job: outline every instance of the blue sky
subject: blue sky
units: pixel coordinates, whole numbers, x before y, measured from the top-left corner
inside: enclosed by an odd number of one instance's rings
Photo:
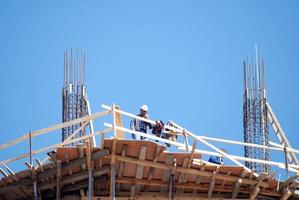
[[[152,119],[173,120],[199,134],[243,141],[242,109],[243,77],[242,61],[244,57],[254,55],[254,45],[257,43],[266,63],[268,98],[293,146],[299,148],[298,136],[299,100],[298,88],[299,82],[299,41],[298,2],[292,1],[83,1],[0,1],[0,74],[1,96],[0,100],[1,112],[0,141],[3,143],[20,136],[30,130],[38,129],[61,121],[61,89],[63,82],[63,54],[66,48],[82,48],[86,50],[87,68],[87,90],[93,112],[100,111],[102,103],[108,104],[117,103],[125,110],[135,113],[143,103],[150,107],[150,115]],[[34,148],[58,142],[62,134],[58,131],[48,136],[34,139]],[[16,148],[0,152],[0,160],[21,153],[29,144],[22,144]],[[243,149],[227,146],[228,152],[243,155]],[[97,121],[96,125],[97,129],[103,128],[102,121]],[[10,166],[17,170],[19,166]],[[278,157],[281,162],[284,157]]]

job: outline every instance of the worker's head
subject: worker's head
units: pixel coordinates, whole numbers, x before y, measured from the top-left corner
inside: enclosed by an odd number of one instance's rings
[[[144,105],[140,107],[140,115],[142,116],[146,116],[146,115],[148,111],[148,106],[146,105]]]
[[[223,152],[226,153],[227,153],[227,150],[223,148],[222,148],[219,150]]]

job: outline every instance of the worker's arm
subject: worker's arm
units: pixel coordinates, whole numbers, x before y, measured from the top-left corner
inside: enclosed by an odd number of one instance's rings
[[[134,118],[132,118],[130,124],[130,128],[131,130],[135,130],[136,119]]]

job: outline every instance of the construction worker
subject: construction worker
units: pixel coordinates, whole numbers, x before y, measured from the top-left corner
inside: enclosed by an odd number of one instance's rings
[[[224,165],[224,157],[222,156],[210,156],[209,161],[209,162],[220,165]],[[226,150],[222,148],[223,149],[219,149],[223,152],[226,153]]]
[[[152,134],[153,134],[158,137],[162,137],[164,126],[164,124],[162,120],[157,120],[156,123],[157,124],[153,126],[152,130]],[[157,139],[156,142],[159,142]]]
[[[135,119],[137,118],[132,118],[130,125],[130,128],[133,130],[144,133],[147,133],[147,128],[152,129],[152,124],[141,120]],[[148,112],[148,106],[146,105],[144,105],[140,107],[140,114],[136,115],[138,116],[147,119],[149,119]],[[132,134],[132,139],[139,139],[139,135],[138,137],[134,134]],[[141,136],[140,139],[142,140],[146,139],[146,137]]]

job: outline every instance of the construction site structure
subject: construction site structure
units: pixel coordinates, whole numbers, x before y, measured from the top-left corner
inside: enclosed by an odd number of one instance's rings
[[[104,110],[87,116],[34,131],[7,143],[0,145],[0,150],[6,149],[29,139],[77,124],[81,124],[112,114],[113,123],[103,123],[106,128],[92,133],[53,145],[41,148],[0,162],[1,168],[0,172],[3,176],[0,181],[0,199],[101,199],[217,199],[299,199],[298,189],[299,184],[296,180],[299,175],[299,165],[289,164],[287,169],[294,174],[285,180],[277,180],[274,173],[257,173],[245,166],[242,162],[247,161],[269,165],[286,170],[285,163],[274,161],[268,161],[243,157],[226,153],[210,142],[220,142],[228,144],[255,147],[274,151],[299,153],[299,150],[288,147],[283,148],[272,142],[267,146],[199,135],[191,132],[173,122],[163,127],[179,138],[165,139],[154,135],[132,130],[124,126],[122,122],[123,117],[135,118],[155,125],[156,122],[121,110],[114,104],[110,106],[102,105]],[[49,161],[44,163],[35,157],[36,164],[25,163],[28,169],[14,174],[7,164],[20,159],[32,157],[42,152],[48,152]],[[207,162],[203,159],[202,155],[222,156],[236,165],[219,165]],[[143,141],[129,140],[125,139],[125,134],[134,134],[148,138]],[[101,134],[101,143],[93,148],[88,139]],[[85,143],[72,147],[63,147],[67,144],[71,144],[84,139]],[[165,143],[177,147],[177,152],[168,151]],[[210,151],[200,149],[203,144],[214,150]],[[105,138],[110,131],[114,134],[112,138]]]
[[[247,58],[244,62],[244,99],[243,114],[244,136],[244,142],[248,143],[261,144],[259,145],[269,146],[269,128],[267,107],[265,75],[265,66],[264,61],[262,57],[258,55],[256,47],[256,52],[255,59],[250,63]],[[269,161],[270,159],[270,151],[266,149],[245,146],[245,157],[259,159]],[[257,172],[270,172],[270,165],[258,163],[250,162],[245,161],[245,165],[251,169]]]
[[[170,137],[165,137],[133,130],[123,123],[124,118],[140,120],[155,126],[157,122],[153,120],[144,118],[123,110],[117,104],[107,105],[102,105],[102,111],[91,113],[89,107],[85,89],[85,54],[77,52],[77,58],[73,59],[73,51],[65,53],[63,100],[63,122],[27,133],[18,138],[0,145],[0,153],[7,149],[18,148],[20,143],[28,143],[28,149],[24,149],[20,155],[8,158],[0,161],[0,200],[46,200],[50,199],[65,200],[104,200],[108,199],[127,200],[143,199],[148,200],[199,200],[212,199],[216,200],[241,199],[276,200],[299,199],[299,168],[297,156],[299,150],[292,148],[266,97],[263,61],[259,59],[258,63],[249,65],[247,60],[244,64],[244,132],[245,138],[244,142],[220,138],[210,137],[192,132],[172,121],[168,121],[163,129]],[[56,132],[63,131],[61,142],[33,150],[32,139]],[[245,150],[245,156],[230,154],[224,151],[219,147],[219,143],[233,145]],[[211,156],[224,158],[228,164],[224,165],[207,162],[203,156]],[[15,173],[9,166],[18,162],[23,161],[27,169]],[[268,123],[270,123],[280,143],[272,142],[266,134],[269,134]],[[104,123],[102,129],[94,130],[92,122],[100,119],[113,119]],[[285,157],[285,162],[278,161],[277,157],[269,158],[268,154],[274,151],[279,152]],[[276,170],[286,170],[287,177],[277,178]],[[146,140],[131,140],[127,139],[133,134],[146,138]],[[96,135],[101,138],[98,145],[95,139]],[[204,145],[210,149],[205,151]],[[88,125],[90,130],[86,132]],[[270,166],[274,172],[270,172]]]
[[[74,53],[72,49],[70,51],[66,50],[64,57],[64,82],[62,92],[62,121],[67,122],[79,118],[83,117],[91,113],[90,108],[89,102],[87,96],[85,84],[85,54],[82,50],[78,50]],[[86,135],[87,128],[89,128],[90,132],[93,132],[93,122],[91,121],[81,129],[80,129],[80,124],[76,124],[62,129],[62,141],[63,141],[70,137],[73,138],[80,137]],[[68,144],[68,146],[73,146],[79,143],[83,143],[85,141],[78,141],[75,143]],[[95,140],[92,138],[94,146]]]

